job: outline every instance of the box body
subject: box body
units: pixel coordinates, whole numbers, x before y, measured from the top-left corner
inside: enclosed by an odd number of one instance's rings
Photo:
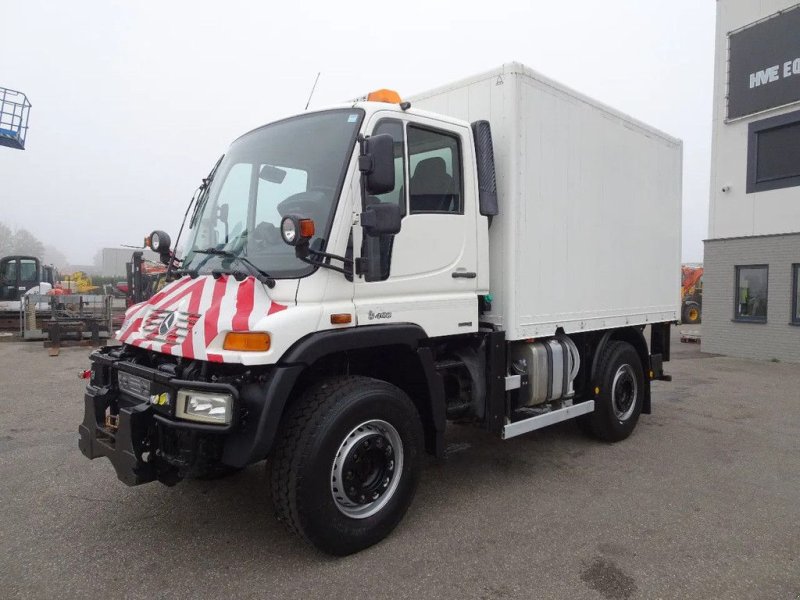
[[[494,218],[489,231],[490,287],[494,300],[492,310],[484,319],[504,329],[509,340],[553,335],[560,330],[570,333],[680,319],[682,142],[540,75],[519,63],[509,63],[495,70],[410,98],[414,107],[469,121],[488,120],[492,128],[500,214]]]

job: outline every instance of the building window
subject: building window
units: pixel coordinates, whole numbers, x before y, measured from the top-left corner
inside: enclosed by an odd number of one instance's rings
[[[734,319],[738,321],[757,322],[767,322],[768,281],[768,265],[752,265],[750,266],[736,266],[736,278]]]
[[[800,185],[800,110],[791,113],[750,123],[748,133],[747,193],[751,193],[791,187]]]
[[[792,299],[792,323],[795,324],[800,325],[800,264],[794,264],[792,267],[793,274]]]

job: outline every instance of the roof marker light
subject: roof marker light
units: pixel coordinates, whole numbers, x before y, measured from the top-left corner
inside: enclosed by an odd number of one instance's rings
[[[399,104],[402,102],[400,95],[396,91],[387,89],[381,89],[370,92],[367,96],[367,101],[376,102],[394,103]]]

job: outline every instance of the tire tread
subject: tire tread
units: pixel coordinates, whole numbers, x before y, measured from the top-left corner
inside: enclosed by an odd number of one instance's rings
[[[595,412],[588,414],[582,421],[582,425],[589,434],[598,439],[608,442],[615,442],[624,439],[627,435],[622,436],[608,423],[607,416],[600,411],[596,406]],[[631,344],[623,341],[609,341],[603,350],[598,363],[598,372],[602,378],[601,389],[605,392],[605,380],[609,362],[614,360],[620,351],[627,348],[636,355],[640,372],[642,374],[643,367],[636,351]],[[636,414],[634,424],[634,428],[639,415]],[[642,388],[640,394],[645,393]]]
[[[298,508],[298,500],[293,491],[297,489],[298,464],[303,460],[309,442],[320,425],[325,416],[342,395],[363,388],[366,383],[373,385],[379,381],[368,377],[351,375],[329,378],[312,386],[288,410],[281,426],[271,461],[270,485],[275,515],[289,530],[309,544],[313,544],[301,527]]]

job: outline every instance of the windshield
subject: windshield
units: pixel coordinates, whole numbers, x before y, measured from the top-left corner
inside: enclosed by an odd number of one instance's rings
[[[311,247],[323,251],[363,115],[361,109],[342,109],[304,115],[277,122],[252,131],[234,142],[217,169],[208,191],[200,200],[184,268],[208,273],[213,269],[238,270],[243,266],[229,257],[199,252],[210,249],[223,250],[247,258],[260,269],[277,278],[299,277],[310,273],[314,268],[296,257],[294,248],[283,242],[280,233],[280,220],[290,213],[313,219],[316,229]]]

